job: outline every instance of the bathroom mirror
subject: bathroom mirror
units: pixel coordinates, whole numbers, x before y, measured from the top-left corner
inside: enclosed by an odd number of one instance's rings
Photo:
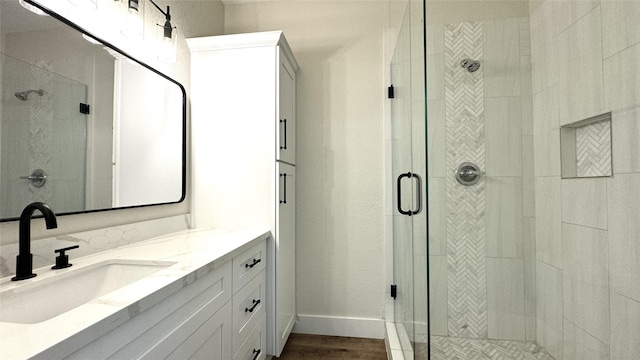
[[[18,0],[0,2],[0,79],[2,95],[0,106],[0,221],[17,220],[23,207],[33,201],[47,202],[57,214],[72,214],[113,209],[173,203],[182,201],[185,195],[186,127],[186,94],[182,85],[148,66],[131,58],[114,47],[82,31],[72,23],[50,12],[45,16],[37,15],[19,5]]]

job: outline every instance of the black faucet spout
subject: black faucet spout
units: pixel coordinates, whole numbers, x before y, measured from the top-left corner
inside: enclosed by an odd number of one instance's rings
[[[40,202],[33,202],[25,207],[21,214],[19,222],[19,252],[17,256],[16,269],[16,276],[11,279],[13,281],[28,279],[36,276],[32,271],[33,267],[32,256],[30,249],[31,233],[30,235],[31,219],[35,211],[39,210],[43,215],[47,229],[57,228],[57,221],[54,213],[47,204]]]

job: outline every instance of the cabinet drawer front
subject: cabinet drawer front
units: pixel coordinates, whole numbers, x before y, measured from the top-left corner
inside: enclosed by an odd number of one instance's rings
[[[191,275],[180,284],[174,284],[181,287],[176,292],[165,299],[135,316],[117,328],[68,356],[68,359],[106,358],[121,359],[129,359],[143,357],[146,352],[153,348],[157,351],[163,349],[158,343],[172,344],[179,344],[188,336],[187,329],[197,329],[210,316],[231,299],[231,267],[228,261],[212,270],[205,268]],[[171,346],[166,348],[165,358]]]
[[[233,347],[235,351],[244,342],[251,331],[262,318],[266,312],[266,305],[265,272],[263,271],[255,277],[243,288],[234,295],[233,300]]]
[[[254,277],[264,269],[266,264],[266,241],[261,241],[261,242],[233,258],[233,293],[235,293],[250,281]]]
[[[205,321],[203,325],[194,332],[165,359],[170,360],[183,360],[187,359],[192,360],[224,360],[229,358],[233,352],[230,345],[231,335],[229,324],[231,320],[231,312],[229,306],[229,302],[225,306]],[[159,359],[164,357],[154,357],[151,359]]]
[[[256,326],[248,336],[246,340],[235,353],[233,360],[262,360],[266,358],[266,317],[263,316]]]

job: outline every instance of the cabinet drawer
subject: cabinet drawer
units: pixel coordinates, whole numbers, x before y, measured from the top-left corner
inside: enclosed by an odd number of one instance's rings
[[[263,316],[257,325],[248,336],[246,341],[242,344],[235,354],[232,360],[262,360],[266,358],[266,317]]]
[[[266,299],[265,282],[265,272],[263,271],[255,277],[244,287],[233,296],[233,347],[234,351],[238,349],[241,344],[246,340],[252,330],[264,316],[266,312],[266,307],[265,303]]]
[[[68,359],[91,359],[104,358],[123,359],[164,357],[187,338],[189,334],[199,328],[207,318],[216,312],[231,299],[231,269],[230,262],[218,265],[211,271],[205,267],[196,274],[191,275],[182,283],[176,283],[176,292],[157,304],[143,311],[112,331],[68,356]],[[209,270],[208,274],[203,272]]]
[[[266,241],[261,241],[261,242],[233,258],[233,293],[235,293],[248,283],[252,278],[265,269],[266,261]]]
[[[230,305],[228,302],[222,309],[205,321],[203,325],[194,332],[165,359],[170,360],[183,360],[187,359],[192,360],[224,360],[229,358],[232,354],[232,350],[229,343],[231,335],[229,327],[231,316]],[[160,359],[164,357],[152,357],[152,359]]]

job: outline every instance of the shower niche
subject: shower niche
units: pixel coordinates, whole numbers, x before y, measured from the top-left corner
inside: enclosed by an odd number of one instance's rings
[[[561,157],[561,178],[569,178],[609,177],[613,175],[612,162],[611,117],[611,112],[565,125],[560,127]]]

